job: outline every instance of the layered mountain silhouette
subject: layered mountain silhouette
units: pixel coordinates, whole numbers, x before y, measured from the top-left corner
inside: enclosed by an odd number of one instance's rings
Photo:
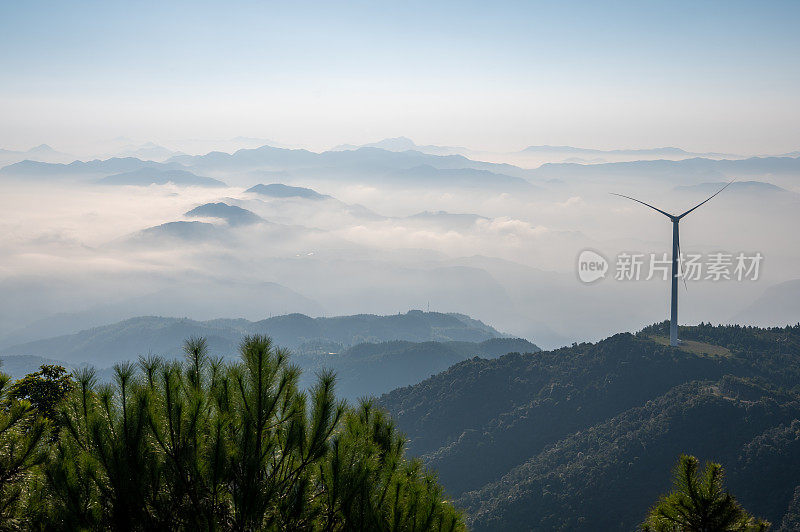
[[[0,171],[0,175],[17,176],[35,176],[49,178],[68,176],[87,176],[99,174],[109,175],[134,171],[144,168],[180,169],[179,165],[172,165],[150,161],[145,161],[132,157],[117,157],[104,160],[76,161],[67,164],[57,163],[50,163],[27,160],[4,167]]]
[[[179,155],[183,155],[183,153],[165,147],[152,142],[135,145],[129,145],[121,147],[115,155],[119,157],[134,157],[145,160],[163,161],[171,157]]]
[[[445,170],[484,170],[497,174],[514,177],[525,177],[527,171],[509,164],[475,161],[460,155],[434,155],[413,151],[396,152],[378,148],[365,147],[350,151],[330,151],[317,153],[301,149],[287,149],[265,146],[255,149],[244,149],[231,154],[215,152],[200,156],[180,156],[171,158],[169,162],[178,163],[202,171],[218,172],[225,171],[283,171],[292,174],[301,172],[305,176],[312,176],[319,179],[364,178],[381,181],[392,181],[399,178],[392,173],[419,167],[420,172],[428,171],[425,166]],[[400,175],[404,183],[409,184],[409,175]],[[484,184],[488,187],[498,185],[490,180]]]
[[[710,154],[706,157],[692,157],[676,160],[644,160],[592,164],[570,163],[546,163],[532,170],[503,163],[484,162],[470,159],[462,155],[435,155],[412,150],[394,151],[373,147],[317,153],[306,150],[264,147],[253,149],[243,149],[233,153],[213,152],[201,156],[177,155],[162,163],[129,157],[56,164],[28,160],[2,167],[0,174],[7,177],[50,179],[71,177],[77,179],[106,174],[106,181],[127,184],[173,183],[203,186],[222,186],[222,182],[202,175],[227,176],[238,184],[251,185],[267,176],[296,179],[302,177],[307,179],[380,184],[392,186],[442,188],[463,187],[525,193],[541,192],[546,184],[561,181],[597,180],[601,178],[628,179],[668,179],[675,184],[696,184],[700,181],[712,182],[728,180],[732,177],[760,180],[766,176],[791,176],[800,171],[800,157],[753,157],[745,159],[717,159],[709,157],[725,154]],[[292,186],[275,183],[258,193],[272,197],[316,197],[303,190],[293,190]],[[612,150],[607,153],[638,153],[639,150]],[[664,149],[673,155],[682,151],[677,149]],[[569,148],[576,153],[584,153],[581,149]],[[534,147],[534,151],[551,147]],[[646,154],[653,150],[640,150]]]
[[[6,165],[28,160],[53,163],[61,163],[71,161],[76,158],[72,156],[58,151],[46,144],[42,144],[25,151],[10,150],[0,148],[0,165]]]
[[[463,360],[476,356],[495,357],[510,351],[538,351],[539,347],[526,340],[502,337],[495,329],[462,315],[429,313],[412,311],[404,315],[390,316],[361,315],[332,318],[312,318],[297,313],[255,322],[239,319],[219,319],[202,322],[175,318],[141,317],[56,338],[36,341],[0,350],[5,371],[17,376],[34,371],[42,363],[55,363],[75,368],[87,363],[99,367],[101,376],[109,376],[111,363],[123,360],[136,360],[139,355],[152,352],[180,358],[183,340],[189,337],[203,336],[207,339],[212,353],[234,357],[239,343],[246,334],[269,334],[278,345],[292,347],[294,354],[292,361],[304,371],[301,381],[303,387],[313,386],[319,371],[330,369],[337,373],[337,395],[352,401],[370,395],[378,396],[397,387],[414,384]],[[53,358],[45,353],[58,353]]]
[[[0,339],[0,354],[6,347],[54,337],[73,334],[78,331],[109,325],[139,316],[186,316],[189,311],[192,318],[203,321],[223,316],[250,317],[276,314],[301,313],[317,315],[323,313],[323,308],[319,303],[288,287],[274,282],[255,281],[241,281],[210,278],[203,272],[194,273],[182,271],[145,287],[140,293],[122,298],[110,298],[88,308],[76,311],[45,315],[21,328],[7,332]],[[27,286],[23,286],[18,289],[27,294],[35,293],[30,285],[41,285],[52,291],[63,282],[58,279],[44,279],[32,278]],[[17,297],[7,284],[2,286],[6,295],[10,297]],[[139,282],[131,276],[126,276],[125,282]],[[98,289],[98,282],[85,289]]]
[[[595,179],[599,177],[630,178],[671,179],[674,184],[696,184],[698,180],[715,182],[728,180],[732,177],[762,177],[766,175],[796,175],[800,170],[800,158],[784,157],[753,157],[739,160],[696,158],[680,160],[646,160],[585,165],[568,163],[548,163],[530,172],[530,177],[546,180],[555,179],[574,179],[578,178]]]
[[[333,148],[333,151],[350,150],[355,150],[361,148],[377,148],[392,151],[399,152],[412,150],[435,155],[467,154],[469,150],[462,147],[457,147],[430,145],[417,145],[414,141],[409,138],[401,136],[402,137],[388,138],[376,142],[359,145],[345,144],[339,145]]]
[[[34,355],[55,358],[72,363],[87,362],[107,367],[119,360],[133,360],[146,351],[180,357],[183,340],[191,336],[203,336],[208,338],[211,351],[219,355],[236,356],[237,345],[245,334],[268,334],[278,345],[294,349],[322,342],[340,345],[344,348],[360,343],[402,340],[414,342],[429,341],[450,341],[479,342],[505,336],[492,327],[461,314],[447,314],[432,312],[410,311],[404,314],[382,316],[365,314],[349,316],[312,318],[302,314],[292,314],[274,317],[254,322],[242,319],[220,319],[205,321],[160,317],[140,317],[55,338],[40,340],[2,349],[2,355]]]
[[[525,178],[529,171],[507,164],[476,161],[460,155],[435,155],[414,151],[396,152],[378,148],[361,148],[351,151],[332,151],[317,153],[300,149],[289,149],[265,146],[255,149],[242,149],[233,153],[213,152],[201,156],[179,155],[169,158],[166,162],[146,161],[131,157],[115,157],[103,160],[75,161],[68,164],[55,164],[26,160],[0,168],[0,175],[13,177],[62,178],[66,177],[87,179],[101,175],[125,182],[131,180],[138,185],[151,178],[158,182],[167,181],[158,177],[159,173],[170,171],[190,172],[197,179],[185,174],[173,174],[173,179],[185,179],[208,186],[214,183],[198,178],[204,174],[209,175],[232,174],[239,184],[260,180],[266,175],[287,177],[298,174],[315,179],[361,181],[409,186],[462,186],[517,191],[536,191]],[[154,176],[148,176],[146,172],[120,177],[115,176],[145,169],[154,172]],[[274,187],[269,193],[280,194],[279,188]]]
[[[522,150],[523,153],[544,154],[561,153],[585,156],[608,155],[649,156],[680,157],[688,158],[695,157],[734,158],[740,158],[732,154],[706,152],[706,153],[689,152],[680,148],[672,147],[663,147],[639,149],[616,149],[606,150],[568,146],[537,145],[539,146],[530,146]]]

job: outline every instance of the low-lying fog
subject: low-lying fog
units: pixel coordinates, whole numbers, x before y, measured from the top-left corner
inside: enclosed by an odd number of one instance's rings
[[[546,347],[599,338],[667,318],[669,281],[647,279],[650,253],[670,253],[672,230],[669,220],[648,208],[608,192],[630,195],[673,213],[685,212],[734,178],[737,182],[681,222],[681,244],[684,255],[719,253],[732,255],[731,275],[739,253],[763,255],[756,280],[690,280],[680,287],[680,319],[683,323],[736,321],[755,324],[785,324],[800,321],[798,267],[800,263],[800,162],[794,157],[747,159],[733,155],[657,153],[587,153],[577,162],[562,149],[496,154],[417,147],[420,151],[344,148],[322,154],[268,148],[199,157],[159,151],[149,145],[126,154],[142,158],[68,165],[17,163],[31,154],[4,155],[7,165],[0,173],[0,345],[62,334],[135,316],[156,314],[204,319],[221,317],[257,319],[296,311],[314,316],[365,313],[392,314],[414,308],[463,313]],[[595,250],[611,262],[605,278],[590,284],[582,283],[576,272],[578,254],[585,249]],[[645,254],[640,281],[615,279],[619,253]],[[248,190],[256,185],[282,184],[303,189],[276,187]]]

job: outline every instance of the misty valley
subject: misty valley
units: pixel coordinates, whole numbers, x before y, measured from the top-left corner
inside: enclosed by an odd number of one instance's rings
[[[312,316],[395,313],[418,309],[463,313],[549,349],[575,341],[596,340],[622,330],[633,330],[662,319],[663,295],[653,284],[616,281],[613,266],[604,281],[588,287],[575,282],[577,256],[585,249],[597,249],[608,260],[628,252],[655,256],[669,250],[670,232],[644,210],[607,192],[635,190],[638,196],[659,198],[659,206],[681,212],[729,180],[737,180],[720,196],[683,223],[683,253],[761,253],[765,258],[757,282],[690,282],[682,296],[688,324],[703,321],[767,325],[800,321],[795,264],[798,246],[794,232],[776,234],[769,228],[794,226],[800,199],[792,184],[800,166],[797,156],[714,159],[696,157],[589,164],[553,162],[529,170],[506,163],[486,163],[458,154],[439,155],[413,149],[399,151],[370,147],[319,153],[265,146],[200,156],[170,155],[160,162],[123,156],[65,163],[17,161],[0,168],[3,186],[4,234],[0,345],[7,346],[65,334],[139,316],[185,317],[191,319],[241,318],[257,321],[273,315],[300,313]],[[558,162],[565,158],[557,151],[549,155]]]
[[[800,525],[799,336],[800,306],[796,234],[770,239],[768,227],[796,224],[800,199],[794,182],[800,171],[797,155],[753,157],[661,151],[603,154],[615,162],[567,162],[568,148],[535,147],[515,154],[489,154],[389,139],[371,146],[346,146],[322,153],[266,146],[191,156],[163,149],[155,161],[126,155],[65,163],[50,149],[10,155],[0,173],[5,211],[0,346],[6,402],[18,396],[41,401],[37,385],[65,393],[63,414],[53,406],[48,423],[60,436],[41,497],[57,502],[70,494],[101,509],[65,507],[27,517],[50,526],[116,528],[136,519],[151,528],[202,527],[220,520],[223,506],[246,527],[267,518],[278,527],[382,529],[385,518],[419,529],[544,530],[634,529],[670,484],[670,470],[681,453],[724,464],[727,482],[745,508],[784,531]],[[669,347],[663,281],[624,282],[608,261],[630,250],[667,250],[669,233],[642,210],[617,200],[608,190],[634,190],[678,211],[733,180],[728,189],[684,225],[686,252],[757,250],[767,258],[756,281],[685,282],[682,288],[683,322],[720,322],[681,329],[680,347]],[[364,426],[398,438],[393,465],[378,460],[373,474],[342,467],[327,446],[353,454],[364,445],[387,444]],[[250,473],[233,466],[252,440],[279,445],[301,471],[296,478],[257,461]],[[311,421],[309,438],[322,438],[317,454],[286,437]],[[227,465],[209,477],[197,453],[226,453]],[[150,484],[158,471],[184,471],[192,490],[163,477],[164,489]],[[270,496],[256,512],[236,493],[256,487]],[[196,443],[165,443],[174,423],[183,424]],[[274,431],[247,433],[251,415],[271,416]],[[259,399],[285,402],[281,409],[253,414],[247,405]],[[394,485],[395,509],[387,514],[374,495]],[[588,248],[591,280],[585,284],[574,262]],[[69,411],[71,401],[97,402],[98,413]],[[549,160],[533,170],[510,164],[527,156]],[[107,439],[133,421],[141,427],[115,444]],[[333,481],[341,475],[364,492],[355,498]],[[428,525],[413,525],[417,504],[430,509]],[[113,487],[119,474],[140,491],[137,496]],[[398,480],[406,466],[428,472],[417,480]],[[82,478],[103,478],[93,492],[80,494]],[[333,510],[315,499],[321,495],[346,497]],[[308,396],[311,419],[288,405]],[[139,410],[181,390],[176,403]],[[149,474],[147,479],[129,471],[135,457]],[[226,429],[227,448],[207,431]],[[268,384],[263,398],[253,387],[263,377]],[[170,504],[144,498],[156,489]],[[101,453],[117,456],[113,469]],[[7,459],[26,464],[12,449]],[[180,413],[191,404],[197,418]],[[107,393],[119,398],[102,408]],[[450,502],[436,511],[437,496]],[[93,423],[89,433],[73,423]],[[218,491],[226,502],[208,502]]]

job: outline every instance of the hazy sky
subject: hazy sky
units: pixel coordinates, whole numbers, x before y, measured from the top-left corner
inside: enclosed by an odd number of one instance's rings
[[[800,30],[800,2],[591,2],[583,3],[485,2],[274,2],[29,2],[5,2],[0,11],[0,147],[20,149],[44,142],[66,150],[121,135],[166,143],[171,139],[255,136],[318,149],[344,142],[366,142],[389,136],[408,135],[418,142],[455,145],[513,151],[531,144],[568,144],[603,148],[672,145],[689,149],[750,153],[777,153],[800,149]]]

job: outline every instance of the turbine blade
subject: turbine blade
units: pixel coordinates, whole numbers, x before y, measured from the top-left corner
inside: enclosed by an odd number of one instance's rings
[[[705,200],[677,217],[679,219],[683,218],[690,213],[710,200],[721,192],[726,188],[732,184],[736,180],[732,180],[715,193]]]
[[[634,198],[620,194],[614,193],[610,193],[610,194],[622,197],[628,199],[632,200],[639,203],[651,208],[658,212],[663,214],[671,219],[675,218],[674,216],[668,213],[649,204]]]

